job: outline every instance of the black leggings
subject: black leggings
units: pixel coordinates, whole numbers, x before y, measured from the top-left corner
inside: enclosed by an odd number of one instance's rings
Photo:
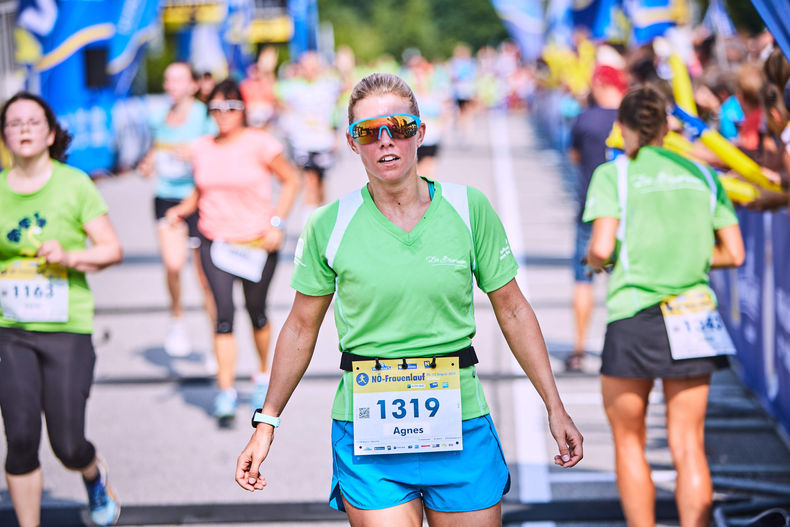
[[[245,305],[254,329],[260,329],[266,326],[268,320],[266,314],[266,305],[268,290],[277,264],[279,252],[275,251],[269,254],[263,269],[261,278],[257,283],[237,277],[216,267],[211,259],[210,249],[213,242],[201,235],[200,256],[203,269],[215,301],[217,313],[216,334],[230,334],[233,330],[234,315],[235,307],[233,301],[233,284],[236,279],[241,279],[245,300]]]
[[[93,378],[95,354],[90,335],[61,332],[52,333],[28,331],[15,328],[0,328],[0,402],[8,447],[5,469],[8,474],[15,475],[29,474],[40,466],[38,454],[41,438],[42,410],[46,419],[49,439],[54,453],[66,467],[77,470],[86,468],[95,458],[95,448],[85,437],[85,409]]]

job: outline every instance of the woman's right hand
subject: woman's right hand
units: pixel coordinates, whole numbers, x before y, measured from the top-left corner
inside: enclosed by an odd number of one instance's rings
[[[237,461],[235,480],[245,490],[252,492],[256,490],[262,490],[266,486],[266,482],[260,471],[260,466],[267,456],[274,436],[274,428],[267,424],[259,424],[247,445],[242,452]]]
[[[178,204],[166,210],[164,218],[167,224],[172,226],[180,224],[184,220],[179,208]]]

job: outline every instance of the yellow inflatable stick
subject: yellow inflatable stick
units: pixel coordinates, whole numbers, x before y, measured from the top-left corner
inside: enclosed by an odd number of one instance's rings
[[[676,104],[691,115],[697,115],[697,110],[693,95],[693,91],[691,82],[687,67],[683,61],[677,53],[672,53],[667,60],[672,72],[672,83],[673,93]]]
[[[663,142],[663,147],[671,151],[688,158],[694,159],[692,152],[694,148],[693,143],[684,136],[673,131],[669,131],[665,136]]]
[[[762,172],[761,167],[731,143],[718,132],[711,129],[704,130],[700,137],[701,142],[713,152],[728,166],[740,174],[750,182],[773,192],[783,192],[781,186],[774,183],[767,178]]]
[[[618,123],[615,122],[610,133],[605,142],[606,148],[615,148],[620,150],[624,150],[624,140]]]
[[[752,202],[760,196],[759,190],[750,184],[728,175],[720,175],[719,179],[725,191],[732,202],[737,203],[744,204]]]

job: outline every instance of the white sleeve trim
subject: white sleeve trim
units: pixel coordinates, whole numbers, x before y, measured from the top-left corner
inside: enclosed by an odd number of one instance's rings
[[[362,190],[356,190],[339,199],[339,203],[337,217],[334,227],[327,243],[326,254],[327,260],[329,267],[334,267],[334,261],[342,239],[351,220],[363,202],[362,194]]]
[[[442,197],[454,208],[461,218],[466,226],[469,232],[473,248],[475,243],[474,234],[471,225],[469,204],[468,197],[468,186],[452,183],[441,183]],[[476,261],[472,261],[472,269],[476,269]]]

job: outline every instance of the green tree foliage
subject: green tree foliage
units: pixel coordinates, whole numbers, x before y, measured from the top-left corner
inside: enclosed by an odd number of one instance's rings
[[[333,24],[336,45],[346,45],[352,48],[361,60],[369,61],[383,54],[389,54],[398,59],[406,48],[417,48],[428,58],[448,57],[457,43],[466,42],[476,49],[487,44],[496,44],[508,38],[505,28],[488,0],[318,0],[320,20]]]

